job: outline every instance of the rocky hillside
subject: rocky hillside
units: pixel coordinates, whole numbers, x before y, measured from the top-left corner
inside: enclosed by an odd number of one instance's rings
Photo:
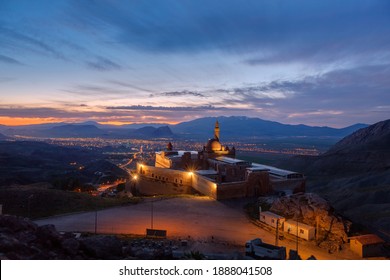
[[[314,157],[304,156],[294,157],[278,165],[282,167],[303,172],[308,178],[307,189],[328,199],[337,210],[349,218],[366,226],[380,234],[386,239],[390,239],[390,119],[359,130],[343,139],[322,155]]]
[[[326,154],[331,154],[340,152],[345,153],[356,151],[383,151],[387,152],[390,148],[390,119],[383,121],[379,122],[366,128],[359,129],[359,130],[344,138],[333,146]]]

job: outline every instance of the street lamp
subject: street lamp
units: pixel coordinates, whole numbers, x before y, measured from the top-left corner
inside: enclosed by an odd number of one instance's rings
[[[275,246],[278,246],[279,232],[279,218],[277,218],[276,221],[276,231],[275,242]]]
[[[98,213],[97,209],[97,205],[95,205],[95,217],[94,230],[95,236],[97,233],[97,217],[98,219],[97,211]]]
[[[34,196],[32,193],[28,198],[28,218],[30,218],[31,203],[31,201]]]
[[[298,217],[296,217],[296,250],[298,256]]]

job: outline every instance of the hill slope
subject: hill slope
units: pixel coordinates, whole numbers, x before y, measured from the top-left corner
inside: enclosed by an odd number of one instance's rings
[[[281,167],[292,169],[305,173],[308,178],[308,190],[316,192],[329,199],[333,206],[350,218],[374,229],[390,238],[390,119],[359,130],[336,143],[329,151],[322,155],[314,157],[302,156],[294,157],[280,164]]]
[[[40,182],[51,182],[60,185],[68,184],[70,188],[72,184],[94,183],[99,181],[100,176],[95,175],[96,171],[109,174],[114,178],[121,177],[127,177],[127,173],[113,164],[105,160],[101,154],[92,151],[75,148],[70,148],[47,144],[42,142],[22,141],[0,142],[0,186],[4,185],[19,184],[30,184]]]

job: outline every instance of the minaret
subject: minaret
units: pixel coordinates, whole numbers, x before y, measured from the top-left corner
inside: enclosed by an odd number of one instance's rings
[[[217,120],[215,124],[214,134],[214,138],[219,141],[220,136],[220,132],[218,120]]]

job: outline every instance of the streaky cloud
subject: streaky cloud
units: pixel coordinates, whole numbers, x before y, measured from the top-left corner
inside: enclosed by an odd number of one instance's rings
[[[176,111],[174,112],[183,111],[222,111],[237,110],[236,108],[220,107],[216,107],[211,105],[207,106],[185,106],[181,107],[159,106],[150,106],[136,105],[133,105],[129,106],[112,106],[106,107],[106,109],[111,110],[119,110],[140,111]]]
[[[0,62],[2,62],[8,64],[18,65],[22,65],[24,64],[19,61],[11,57],[3,55],[0,54]]]
[[[173,97],[188,96],[203,97],[207,97],[202,93],[194,91],[184,90],[182,91],[176,91],[166,92],[151,94],[150,97],[164,96],[169,97]]]
[[[144,88],[145,87],[140,87],[136,85],[131,84],[127,82],[125,82],[114,80],[108,80],[107,82],[111,84],[127,88],[139,90],[139,91],[152,93],[154,91]]]
[[[13,45],[17,48],[28,49],[27,46],[32,47],[32,50],[36,52],[42,53],[46,55],[48,54],[56,58],[64,60],[68,60],[64,54],[59,51],[42,40],[41,39],[37,39],[29,35],[27,35],[19,31],[15,31],[11,29],[2,27],[0,25],[0,36],[4,36],[8,40],[8,44]]]
[[[100,71],[106,71],[117,70],[121,70],[123,67],[120,65],[107,58],[101,57],[95,57],[97,58],[93,61],[87,61],[86,64],[90,69],[92,69]]]

